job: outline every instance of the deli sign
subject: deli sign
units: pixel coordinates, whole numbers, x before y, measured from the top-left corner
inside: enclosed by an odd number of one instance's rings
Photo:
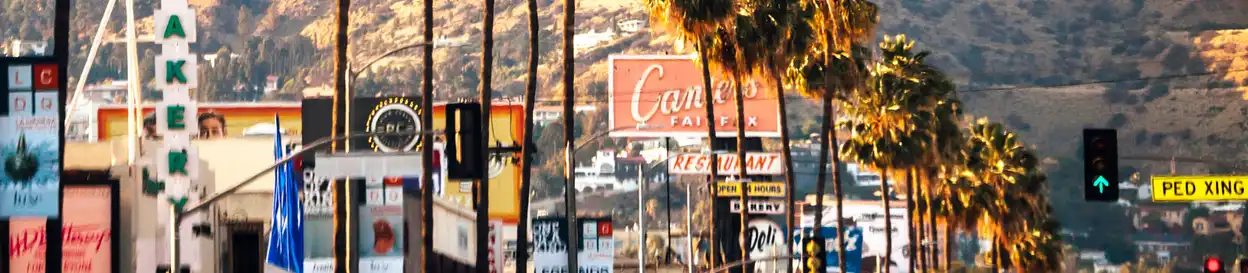
[[[609,108],[610,128],[617,128],[609,135],[625,137],[706,137],[708,124],[716,124],[717,135],[725,137],[736,136],[737,118],[735,99],[736,89],[731,82],[723,79],[712,79],[712,101],[716,108],[714,120],[707,121],[704,89],[700,67],[696,65],[692,56],[610,56],[609,61]],[[744,80],[742,91],[744,99],[746,136],[755,137],[775,137],[780,135],[779,117],[775,92],[767,85],[751,80]]]
[[[688,153],[684,154],[676,154],[668,161],[669,171],[672,174],[692,174],[703,175],[710,174],[711,159],[709,154]],[[753,175],[779,175],[783,174],[783,163],[781,153],[747,153],[746,158],[747,173]],[[718,156],[718,173],[723,174],[738,174],[740,163],[736,154],[724,154]]]

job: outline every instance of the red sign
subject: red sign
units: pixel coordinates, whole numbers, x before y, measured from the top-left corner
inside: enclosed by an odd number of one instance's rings
[[[735,98],[736,89],[731,82],[713,78],[712,100],[715,108],[715,120],[708,122],[705,110],[705,95],[700,68],[690,56],[612,56],[609,60],[610,127],[612,136],[673,137],[705,137],[708,124],[715,123],[718,136],[735,136],[737,132],[737,116]],[[775,92],[766,84],[744,79],[742,94],[744,98],[745,118],[744,122],[747,136],[774,137],[780,134],[779,117]]]
[[[669,172],[673,174],[710,174],[711,159],[709,154],[677,154],[668,160]],[[746,158],[747,174],[770,175],[778,175],[783,174],[783,159],[780,153],[747,153]],[[731,175],[738,174],[740,163],[736,154],[722,154],[718,156],[718,173],[722,175]]]
[[[62,272],[71,273],[103,273],[111,271],[111,246],[112,230],[111,191],[108,186],[66,186],[64,190],[65,199],[64,208],[62,267]],[[45,273],[46,231],[46,218],[13,218],[10,222],[10,265],[9,272],[19,273]]]
[[[57,89],[59,80],[58,75],[58,70],[56,64],[43,64],[41,65],[34,65],[33,78],[34,76],[33,89],[40,90]]]
[[[613,231],[612,224],[611,220],[599,220],[597,229],[599,237],[608,237],[612,236]]]

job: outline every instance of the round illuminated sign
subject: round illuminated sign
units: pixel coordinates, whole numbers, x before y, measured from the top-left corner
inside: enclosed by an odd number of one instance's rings
[[[405,98],[391,98],[384,101],[376,106],[370,114],[367,123],[367,131],[377,133],[413,131],[419,132],[422,127],[417,109],[419,109],[413,101]],[[370,137],[369,141],[373,149],[385,152],[406,151],[414,150],[420,141],[420,133],[408,135],[391,135]]]

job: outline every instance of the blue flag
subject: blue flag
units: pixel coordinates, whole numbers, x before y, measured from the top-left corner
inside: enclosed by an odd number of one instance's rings
[[[273,214],[267,250],[267,263],[268,263],[293,273],[302,273],[303,257],[304,253],[303,212],[302,205],[298,196],[299,188],[295,179],[292,163],[287,162],[275,169],[275,184],[273,199]],[[274,159],[279,161],[285,157],[287,152],[282,143],[280,124],[279,118],[275,115],[275,128]]]

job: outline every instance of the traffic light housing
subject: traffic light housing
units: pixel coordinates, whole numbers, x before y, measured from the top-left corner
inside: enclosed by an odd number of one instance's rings
[[[454,103],[446,105],[445,119],[446,141],[447,177],[451,179],[475,179],[481,177],[481,173],[487,171],[482,156],[484,145],[481,128],[482,114],[480,103]]]
[[[1084,174],[1085,201],[1116,202],[1119,196],[1118,155],[1117,135],[1115,129],[1083,129],[1083,138]]]
[[[1204,273],[1225,273],[1225,266],[1222,262],[1220,258],[1214,257],[1206,259],[1202,268]]]
[[[1236,266],[1237,272],[1242,273],[1248,272],[1248,258],[1239,258],[1238,260],[1237,258]]]
[[[806,240],[803,246],[805,261],[804,263],[805,273],[826,273],[826,255],[825,242],[824,238],[817,236],[813,236]]]

